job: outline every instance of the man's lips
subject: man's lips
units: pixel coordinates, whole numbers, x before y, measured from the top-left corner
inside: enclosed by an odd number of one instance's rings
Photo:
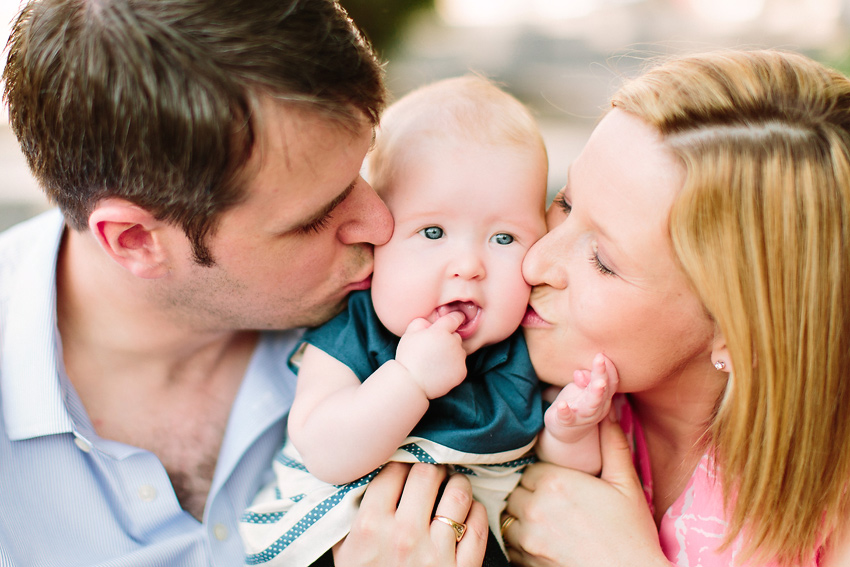
[[[347,291],[352,291],[369,289],[371,285],[371,278],[372,280],[371,274],[359,281],[354,282],[345,287]]]
[[[526,328],[545,327],[551,326],[551,324],[540,316],[531,305],[529,305],[520,325]]]

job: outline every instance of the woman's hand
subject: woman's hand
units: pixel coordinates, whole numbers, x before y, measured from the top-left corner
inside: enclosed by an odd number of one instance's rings
[[[365,493],[351,532],[334,550],[334,562],[339,567],[369,566],[452,567],[481,567],[483,560],[489,531],[486,512],[482,504],[473,501],[469,481],[463,475],[455,474],[450,477],[433,513],[440,486],[446,475],[445,467],[423,464],[409,465],[390,461],[370,483]],[[466,530],[460,542],[456,542],[455,532],[450,525],[432,519],[435,514],[466,524]]]
[[[519,485],[509,498],[506,513],[517,520],[509,521],[503,533],[512,563],[529,567],[558,566],[580,567],[604,565],[610,567],[639,565],[643,567],[670,565],[660,549],[657,530],[632,463],[632,457],[625,437],[617,424],[607,418],[600,423],[600,439],[603,465],[600,479],[577,471],[543,463],[528,466]]]

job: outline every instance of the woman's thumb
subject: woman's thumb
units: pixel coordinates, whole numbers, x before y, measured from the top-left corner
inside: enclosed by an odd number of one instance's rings
[[[604,418],[600,424],[600,443],[602,459],[602,467],[601,478],[614,485],[626,486],[630,484],[639,484],[633,463],[633,459],[629,444],[619,424],[609,418]],[[612,407],[611,412],[616,411]]]

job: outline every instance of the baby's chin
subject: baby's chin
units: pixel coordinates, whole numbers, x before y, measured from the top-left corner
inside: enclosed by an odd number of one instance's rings
[[[509,338],[514,333],[509,333],[499,332],[495,334],[484,326],[482,326],[477,333],[463,340],[463,347],[468,356],[469,355],[481,349],[501,342]]]

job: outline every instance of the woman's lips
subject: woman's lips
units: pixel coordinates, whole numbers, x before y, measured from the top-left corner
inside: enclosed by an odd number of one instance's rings
[[[551,324],[541,317],[534,309],[531,305],[529,305],[523,318],[521,324],[522,327],[529,328],[539,328],[552,326]]]

